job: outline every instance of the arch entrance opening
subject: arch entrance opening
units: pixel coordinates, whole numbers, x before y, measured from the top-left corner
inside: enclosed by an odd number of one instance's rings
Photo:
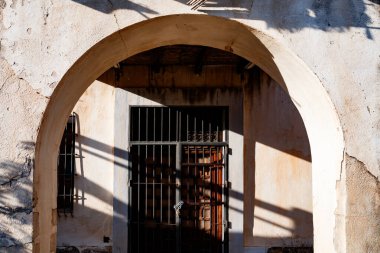
[[[265,73],[243,58],[228,52],[202,46],[175,45],[157,48],[133,56],[119,63],[99,77],[82,96],[74,109],[78,124],[77,147],[77,172],[75,177],[74,214],[71,218],[59,216],[57,248],[85,247],[113,248],[123,252],[192,252],[206,251],[213,252],[241,252],[245,246],[265,249],[288,246],[312,248],[313,233],[311,183],[311,156],[308,138],[301,117],[286,92]],[[103,236],[112,238],[112,243],[102,241]],[[115,156],[116,163],[107,160],[107,156]],[[105,220],[100,229],[98,220]]]
[[[297,57],[267,37],[236,22],[213,17],[192,15],[162,17],[133,25],[113,34],[99,42],[78,60],[61,80],[53,94],[44,116],[38,139],[36,153],[35,188],[36,201],[34,229],[35,239],[34,248],[36,252],[50,252],[55,250],[56,245],[55,241],[57,228],[56,215],[56,171],[50,168],[56,168],[56,156],[66,119],[58,119],[52,115],[69,115],[79,98],[96,78],[113,66],[120,69],[117,64],[141,52],[167,45],[194,45],[205,46],[231,52],[246,60],[242,68],[252,70],[252,74],[248,74],[248,79],[268,84],[261,92],[279,92],[278,98],[282,98],[281,92],[285,94],[293,109],[297,108],[301,116],[300,121],[307,140],[308,135],[311,149],[309,154],[293,152],[291,155],[309,164],[313,156],[312,185],[314,194],[312,209],[314,224],[314,243],[316,251],[329,251],[334,248],[333,244],[335,221],[334,211],[336,206],[335,182],[337,173],[340,169],[340,157],[343,145],[339,124],[335,112],[327,95],[318,80]],[[227,236],[231,237],[229,248],[257,245],[261,243],[250,239],[255,231],[253,227],[254,213],[246,214],[249,204],[246,198],[254,201],[264,213],[275,208],[275,204],[261,199],[256,200],[257,194],[246,184],[230,184],[227,179],[223,187],[242,187],[241,191],[229,191],[228,199],[229,203],[227,227],[234,211],[243,218],[237,225],[241,233],[235,231],[234,222]],[[115,101],[133,101],[133,96],[143,97],[141,106],[153,106],[153,104],[187,106],[162,100],[168,97],[178,98],[171,87],[166,88],[165,94],[152,88],[132,91],[128,88],[120,88],[125,94],[115,93]],[[244,168],[241,180],[253,177],[248,173],[254,171],[255,162],[258,152],[271,151],[271,145],[263,140],[262,146],[241,146],[247,160],[242,159],[240,168]],[[215,99],[222,102],[224,98],[231,98],[231,90],[221,89],[216,86],[217,92],[208,93],[208,107]],[[129,166],[119,153],[125,152],[124,143],[117,144],[115,136],[114,151],[115,163],[125,168]],[[266,97],[265,103],[254,104],[254,99],[247,98],[243,92],[241,99],[243,105],[247,105],[266,111],[271,101]],[[113,212],[128,207],[123,200],[115,205],[115,195],[122,196],[122,190],[113,188]],[[181,92],[181,98],[198,99],[203,93],[199,86],[194,92],[190,91]],[[247,127],[242,127],[247,122],[256,120],[244,114],[241,118],[245,119],[241,124],[243,136],[242,143],[253,144],[253,140],[245,141]],[[311,219],[311,211],[308,216],[304,209],[296,208],[292,211],[300,216],[305,215],[305,220]],[[129,116],[125,111],[124,119],[122,129],[128,129]],[[243,212],[233,205],[233,199],[240,199]],[[114,70],[116,83],[124,78],[118,70]],[[229,121],[239,111],[241,115],[244,110],[229,111]],[[117,108],[127,108],[129,104],[119,104],[115,103],[115,116]],[[119,216],[118,225],[129,220]],[[283,208],[282,215],[289,218],[289,214]],[[194,106],[206,106],[196,100]],[[131,99],[117,100],[117,96],[126,97]],[[278,145],[275,149],[284,151],[282,146]],[[257,65],[263,72],[250,66]],[[272,81],[277,84],[274,89],[271,85]],[[262,120],[271,120],[262,115]],[[240,104],[235,102],[230,108]],[[233,169],[229,166],[230,176]],[[232,147],[232,156],[236,153]],[[252,96],[256,93],[251,88]],[[193,73],[200,72],[194,68]],[[201,67],[201,74],[205,71]],[[244,237],[247,231],[248,238]],[[124,179],[120,177],[113,180]]]

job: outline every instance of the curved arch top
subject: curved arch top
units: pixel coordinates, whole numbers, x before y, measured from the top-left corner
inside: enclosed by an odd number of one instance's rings
[[[44,114],[37,140],[35,162],[34,185],[35,206],[34,227],[34,252],[53,252],[55,248],[56,224],[54,212],[56,208],[56,155],[66,119],[80,97],[89,85],[105,71],[122,60],[141,52],[158,47],[177,44],[206,46],[228,51],[238,55],[257,65],[268,74],[287,91],[300,113],[305,125],[309,137],[313,161],[313,204],[314,230],[314,247],[317,252],[334,252],[334,240],[337,240],[335,211],[337,204],[335,184],[339,175],[344,144],[342,130],[335,110],[333,105],[320,81],[297,56],[265,34],[232,20],[204,15],[185,14],[158,17],[129,26],[110,35],[93,46],[75,62],[62,78],[54,91]]]

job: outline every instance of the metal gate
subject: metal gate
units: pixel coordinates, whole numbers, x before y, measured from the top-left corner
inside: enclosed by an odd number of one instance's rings
[[[228,176],[227,171],[228,158],[227,133],[227,107],[131,107],[130,134],[130,154],[131,154],[129,203],[129,252],[227,252],[228,232],[226,227],[227,215],[227,195],[226,184]]]

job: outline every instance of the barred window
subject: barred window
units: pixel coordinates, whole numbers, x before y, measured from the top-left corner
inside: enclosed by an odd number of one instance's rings
[[[75,162],[75,153],[76,119],[76,115],[74,112],[69,118],[64,131],[62,139],[60,145],[58,157],[57,162],[57,180],[58,184],[57,199],[57,204],[58,214],[62,213],[66,215],[67,213],[73,214],[73,208],[74,186]]]

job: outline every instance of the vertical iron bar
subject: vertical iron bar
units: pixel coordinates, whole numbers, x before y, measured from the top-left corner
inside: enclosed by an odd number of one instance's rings
[[[171,110],[169,107],[168,111],[169,109],[168,114],[168,140],[170,143],[171,139]]]
[[[63,207],[65,216],[66,214],[66,180],[67,162],[67,125],[65,126],[64,137],[64,163],[63,180],[63,201],[64,205]]]
[[[74,186],[74,182],[75,164],[75,136],[76,130],[75,132],[76,126],[76,119],[75,114],[73,114],[72,123],[72,141],[71,164],[71,182],[70,197],[70,201],[71,205],[70,206],[71,210],[71,214],[73,214],[73,200]]]
[[[155,218],[155,170],[156,168],[155,163],[156,165],[155,158],[155,145],[152,145],[152,178],[153,182],[152,195],[152,202],[153,200],[152,207],[152,212],[153,221]]]
[[[209,142],[213,141],[212,140],[212,136],[211,138],[212,132],[211,120],[209,123]]]
[[[194,140],[192,141],[196,142],[197,140],[197,133],[196,120],[196,116],[194,116]]]
[[[223,109],[222,118],[222,140],[220,141],[227,141],[227,137],[226,124],[226,108]]]
[[[137,164],[138,172],[137,170],[138,175],[137,186],[138,190],[138,194],[137,201],[138,199],[137,212],[137,218],[138,216],[137,223],[137,230],[138,238],[137,242],[138,246],[138,252],[140,252],[140,165],[141,161],[140,152],[140,145],[137,145],[138,151],[138,166]],[[140,120],[140,107],[139,109],[139,118]],[[139,129],[139,134],[140,132],[140,127]],[[139,120],[139,125],[140,125],[140,121]],[[139,136],[140,138],[140,133]]]
[[[187,112],[186,116],[187,120],[186,127],[186,136],[187,136],[186,140],[189,141],[189,116]]]
[[[141,137],[141,132],[140,134],[141,130],[141,109],[139,106],[138,111],[138,141],[142,140],[140,139]]]
[[[169,227],[171,222],[170,219],[170,206],[171,198],[170,194],[171,188],[171,180],[172,166],[170,154],[171,154],[171,145],[169,145],[168,148],[168,182],[167,186],[168,188],[168,204],[167,202],[168,210],[168,225]],[[168,239],[168,249],[169,249],[171,245],[170,246],[170,242]]]
[[[199,226],[197,219],[198,218],[199,220],[199,209],[198,211],[197,209],[197,198],[196,200],[197,192],[197,164],[195,159],[194,161],[194,206],[195,222],[195,227]],[[189,147],[189,153],[190,151],[190,145]],[[197,210],[198,212],[198,216],[197,214]]]
[[[203,141],[201,142],[205,141],[204,138],[204,121],[202,118],[201,123],[201,137],[200,141]]]
[[[182,130],[181,126],[182,118],[182,113],[179,109],[178,116],[179,116],[178,125],[178,141],[182,141],[181,138],[181,130]]]
[[[180,182],[181,176],[181,150],[181,146],[179,142],[176,146],[176,202],[177,204],[180,200],[180,190],[181,186]],[[176,252],[179,253],[181,252],[181,224],[180,226],[181,221],[179,215],[176,215]]]
[[[149,131],[148,133],[148,128],[149,122],[148,124],[149,119],[148,115],[149,111],[149,107],[148,106],[145,110],[146,117],[145,126],[145,133],[146,131],[145,136],[145,140],[148,141],[149,141],[149,136],[148,138]]]
[[[178,131],[179,133],[179,121],[180,121],[178,109],[176,111],[176,141],[180,141],[179,135]]]
[[[213,213],[211,211],[211,220],[214,221],[214,227],[213,231],[216,239],[218,239],[217,227],[219,222],[218,221],[217,217],[219,216],[218,213],[218,197],[219,195],[218,191],[219,183],[218,178],[219,180],[219,175],[218,175],[220,167],[219,154],[220,149],[218,146],[216,149],[216,162],[217,164],[215,168],[214,179],[215,183],[214,190],[214,207],[213,207],[215,211],[214,212],[215,217],[213,217]],[[211,190],[211,184],[210,186],[210,192]],[[215,218],[215,222],[214,220]]]
[[[156,134],[155,130],[156,124],[155,125],[156,121],[156,108],[153,108],[153,141],[156,141]]]
[[[144,215],[145,213],[144,220],[144,241],[147,241],[147,223],[146,225],[148,218],[148,164],[147,160],[148,154],[148,145],[145,145],[145,191],[145,206]],[[149,132],[148,133],[149,118],[148,116],[149,112],[149,107],[146,107],[145,110],[145,140],[148,141],[149,141],[149,136],[148,138]],[[147,252],[147,244],[144,244],[144,252]]]
[[[204,192],[205,184],[205,167],[203,163],[202,165],[202,175],[203,173],[202,180],[202,202],[203,200],[202,207],[202,218],[203,230],[206,231],[205,228],[206,230],[205,213],[206,215],[205,206],[206,201],[205,198],[205,190]],[[204,162],[205,151],[204,150],[204,146],[202,146],[202,162]],[[197,152],[196,153],[197,155]]]
[[[190,181],[189,183],[190,179],[190,148],[191,147],[187,146],[187,159],[188,167],[187,165],[188,170],[187,183],[187,202],[190,203]]]
[[[160,183],[161,181],[160,188],[160,221],[162,224],[163,220],[163,214],[162,216],[163,210],[163,196],[162,198],[163,192],[163,175],[162,158],[162,151],[163,147],[164,146],[160,145]]]
[[[171,145],[168,145],[168,177],[168,205],[168,224],[170,224],[170,213],[171,207],[170,208],[171,193],[170,195],[171,189],[171,175],[172,171],[171,156]]]
[[[209,209],[210,214],[209,221],[210,230],[209,243],[209,252],[212,252],[212,248],[213,236],[213,203],[212,205],[213,198],[213,194],[211,190],[211,186],[213,182],[212,180],[213,178],[213,173],[210,165],[209,169],[210,177],[210,196],[209,205],[210,211]]]
[[[224,173],[224,181],[227,181],[228,183],[229,176],[228,165],[229,161],[228,152],[228,146],[225,146],[224,149]],[[228,220],[229,212],[228,208],[229,204],[229,190],[225,188],[223,188],[224,192],[224,215],[223,220],[229,221]],[[223,234],[224,236],[223,241],[223,245],[226,253],[228,250],[228,242],[229,240],[228,235],[229,237],[228,231],[229,230],[225,229]]]
[[[148,214],[148,182],[148,165],[147,161],[148,155],[148,145],[145,145],[145,221],[146,221]]]
[[[163,114],[164,112],[163,111],[163,107],[161,107],[161,141],[163,141],[163,116],[164,118]]]

